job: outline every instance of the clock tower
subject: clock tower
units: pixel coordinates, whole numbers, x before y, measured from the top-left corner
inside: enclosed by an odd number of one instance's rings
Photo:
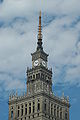
[[[43,49],[42,42],[42,33],[41,18],[41,13],[40,11],[39,20],[39,24],[38,33],[38,37],[37,48],[35,52],[31,54],[32,56],[32,69],[29,70],[28,68],[27,73],[27,94],[31,94],[40,92],[41,91],[48,92],[46,93],[51,93],[52,91],[52,69],[49,70],[47,66],[48,58],[48,54],[45,53]]]

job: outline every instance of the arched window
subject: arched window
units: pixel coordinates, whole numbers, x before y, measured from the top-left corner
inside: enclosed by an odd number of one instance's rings
[[[29,81],[28,88],[28,94],[30,94],[30,83]]]
[[[67,108],[65,110],[65,119],[67,120],[68,119]]]
[[[11,107],[11,119],[13,119],[13,107]]]
[[[35,75],[33,75],[33,79],[35,79]]]
[[[21,105],[21,116],[23,116],[23,105]]]
[[[60,119],[62,119],[62,108],[60,108]]]
[[[17,116],[19,117],[20,113],[20,107],[18,105],[18,112]]]
[[[36,74],[36,79],[39,79],[40,77],[40,73]]]
[[[67,120],[68,116],[66,111],[65,115],[65,119]]]
[[[54,105],[54,116],[56,116],[56,105]]]
[[[29,103],[29,115],[31,112],[31,103]]]
[[[44,79],[45,77],[43,73],[41,73],[41,78]]]
[[[44,109],[46,112],[46,100],[45,98],[44,105]]]
[[[38,100],[37,107],[37,111],[40,111],[40,100]]]
[[[33,114],[35,111],[35,102],[33,100]]]
[[[53,115],[53,104],[51,102],[51,115]]]
[[[27,102],[25,105],[25,115],[27,115]]]
[[[57,117],[59,117],[59,105],[57,108]]]
[[[13,111],[11,111],[11,119],[13,119]]]

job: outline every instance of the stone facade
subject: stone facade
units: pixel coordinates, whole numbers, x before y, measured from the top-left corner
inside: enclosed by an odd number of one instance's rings
[[[37,45],[38,44],[36,52],[30,55],[32,55],[32,68],[27,68],[27,93],[22,96],[18,96],[16,92],[16,95],[9,96],[9,120],[69,120],[69,109],[70,105],[69,103],[69,99],[68,97],[66,98],[63,96],[60,98],[54,95],[52,89],[52,69],[48,69],[47,65],[48,59],[48,54],[47,54],[43,51],[42,42],[41,25],[41,14],[40,12],[39,21],[39,26],[38,41]]]

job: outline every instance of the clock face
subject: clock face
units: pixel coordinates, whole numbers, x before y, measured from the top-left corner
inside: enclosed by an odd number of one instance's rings
[[[37,59],[34,63],[34,66],[38,66],[39,62]]]
[[[45,67],[46,66],[46,62],[44,61],[42,61],[42,65]]]

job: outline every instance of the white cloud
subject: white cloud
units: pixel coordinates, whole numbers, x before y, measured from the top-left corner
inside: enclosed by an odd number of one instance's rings
[[[0,84],[2,84],[1,88],[6,90],[6,91],[14,89],[16,90],[17,89],[24,89],[25,87],[25,81],[23,80],[24,81],[14,78],[10,73],[6,73],[2,72],[4,73],[0,73]]]
[[[64,0],[34,0],[36,1],[30,0],[4,0],[3,4],[0,5],[0,18],[5,19],[6,17],[6,20],[14,17],[15,16],[22,16],[29,15],[29,16],[33,14],[33,12],[39,12],[40,10],[40,9],[44,12],[50,13],[51,14],[55,14],[59,15],[64,14],[73,16],[76,15],[80,15],[79,10],[80,12],[80,8],[79,5],[80,1],[78,0],[66,0],[68,1]]]
[[[12,77],[8,78],[8,76],[7,75],[4,79],[5,85],[5,89],[17,88],[17,87],[19,83],[20,88],[23,88],[24,84],[20,80],[24,79],[25,76],[26,78],[26,70],[27,66],[31,66],[31,58],[30,53],[31,53],[35,51],[36,47],[37,39],[36,41],[37,35],[38,15],[37,13],[41,10],[42,10],[42,15],[45,20],[44,22],[48,22],[48,21],[52,19],[52,21],[47,24],[48,25],[43,28],[43,39],[44,47],[45,51],[50,54],[49,61],[49,66],[53,66],[53,72],[55,71],[55,81],[58,82],[60,81],[59,78],[60,77],[62,68],[66,65],[65,70],[65,74],[63,82],[70,82],[71,84],[79,82],[80,81],[75,79],[79,78],[78,79],[80,78],[79,74],[80,70],[80,44],[79,40],[80,24],[79,20],[75,25],[74,22],[78,19],[80,12],[79,14],[80,9],[79,5],[80,1],[78,0],[70,0],[72,1],[66,0],[44,0],[46,1],[40,0],[35,0],[35,2],[32,0],[4,0],[4,1],[0,6],[0,21],[3,21],[4,24],[0,28],[0,72],[3,72],[7,74],[9,73],[15,78],[13,83]],[[0,81],[2,81],[2,74],[0,77]],[[49,16],[47,17],[47,21],[45,15]],[[72,67],[73,66],[75,66],[76,64],[76,68]],[[55,19],[52,17],[55,16]],[[74,54],[77,53],[77,55]],[[10,81],[11,78],[11,83]],[[55,70],[54,69],[55,66]]]

